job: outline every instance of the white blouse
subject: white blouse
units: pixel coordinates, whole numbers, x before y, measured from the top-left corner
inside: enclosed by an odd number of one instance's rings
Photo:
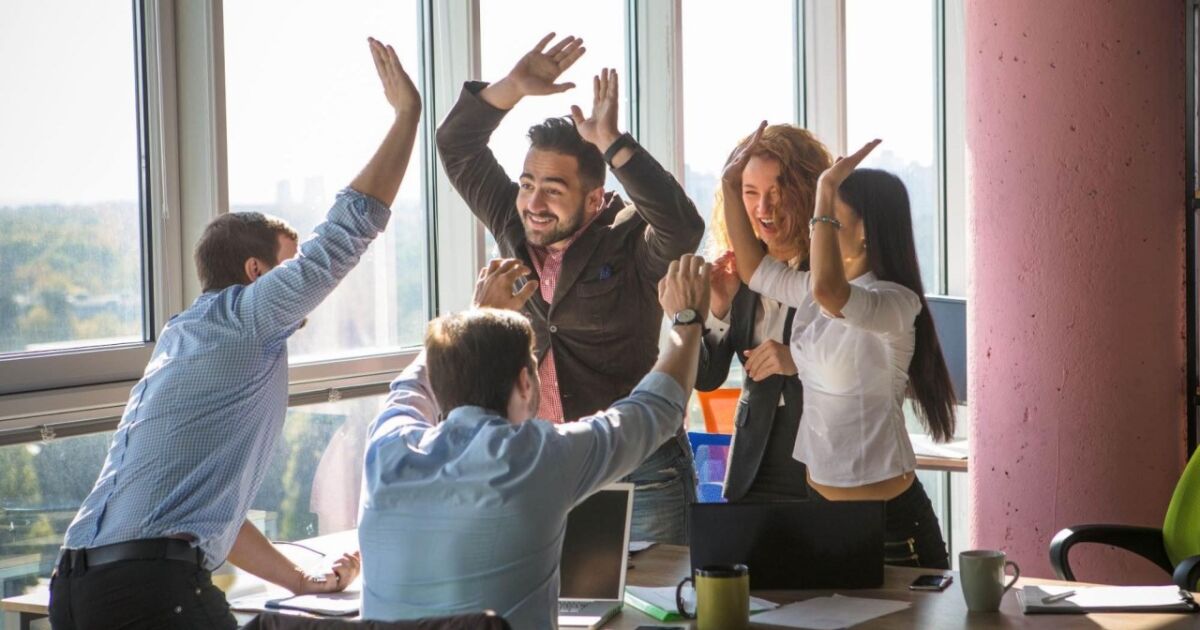
[[[764,258],[748,285],[755,291],[796,308],[790,348],[804,387],[804,406],[793,456],[807,465],[812,480],[832,487],[854,487],[882,481],[915,470],[915,456],[905,428],[903,404],[908,382],[907,372],[915,349],[915,318],[922,308],[918,295],[900,284],[879,280],[870,272],[850,281],[851,293],[839,319],[822,312],[810,293],[810,272],[796,270],[768,256]]]

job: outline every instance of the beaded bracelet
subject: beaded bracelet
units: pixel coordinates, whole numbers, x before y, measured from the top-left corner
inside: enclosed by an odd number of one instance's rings
[[[827,216],[815,216],[809,221],[810,230],[819,223],[827,223],[840,230],[843,225],[836,218]]]

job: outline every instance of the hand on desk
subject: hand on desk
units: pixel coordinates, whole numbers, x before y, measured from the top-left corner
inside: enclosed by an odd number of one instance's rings
[[[342,591],[357,578],[361,569],[361,559],[360,552],[356,551],[352,553],[345,553],[335,560],[329,570],[323,573],[297,568],[297,586],[290,589],[297,595],[335,592]]]

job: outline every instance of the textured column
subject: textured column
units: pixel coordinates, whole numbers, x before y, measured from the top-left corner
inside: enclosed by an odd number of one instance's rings
[[[1184,239],[1185,2],[1169,0],[968,0],[966,4],[968,188],[971,199],[972,286],[969,292],[972,546],[1005,549],[1030,576],[1051,576],[1047,543],[1061,527],[1102,521],[1159,527],[1186,454]],[[1147,562],[1091,544],[1076,550],[1077,578],[1111,583],[1164,582],[1166,576]]]

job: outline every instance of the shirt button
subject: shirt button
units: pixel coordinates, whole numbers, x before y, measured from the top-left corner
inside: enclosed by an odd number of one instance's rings
[[[199,596],[200,595],[202,594],[202,590],[201,588],[197,588],[195,591],[195,594]]]
[[[177,606],[174,608],[174,612],[177,614],[181,614],[182,612],[182,606]]]
[[[549,328],[549,332],[553,333],[557,333],[559,328],[555,325],[550,325]]]

